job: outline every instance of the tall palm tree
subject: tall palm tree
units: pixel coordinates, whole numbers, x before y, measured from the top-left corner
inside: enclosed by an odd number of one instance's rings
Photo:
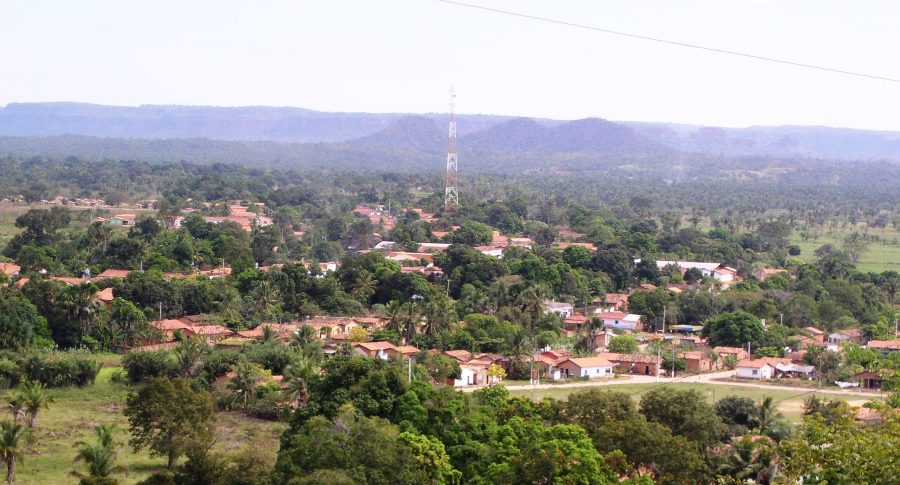
[[[776,458],[771,440],[765,437],[746,435],[740,438],[735,438],[728,448],[726,458],[719,468],[719,473],[727,476],[731,476],[743,482],[752,479],[754,483],[767,484],[773,479],[777,468]]]
[[[308,399],[310,382],[319,374],[320,370],[315,361],[311,359],[302,358],[285,367],[283,383],[285,387],[282,391],[284,397],[288,399],[292,406],[297,407],[305,403]]]
[[[29,418],[29,427],[34,428],[39,411],[43,408],[48,408],[53,399],[47,394],[43,384],[37,381],[25,381],[22,384],[18,394],[18,399],[21,403],[22,408]]]
[[[767,434],[775,423],[784,416],[776,409],[772,396],[766,396],[757,409],[755,415],[755,419],[758,433],[763,435]]]
[[[534,285],[527,288],[520,293],[517,299],[522,310],[531,317],[532,325],[536,324],[543,314],[545,305],[544,303],[550,294],[545,287],[541,285]]]
[[[247,409],[255,398],[257,384],[263,377],[258,366],[246,360],[242,360],[235,365],[233,369],[235,376],[228,382],[228,389],[233,391],[231,402],[238,402],[240,409]]]
[[[425,311],[426,323],[423,329],[423,333],[427,335],[436,335],[451,328],[458,318],[452,302],[448,297],[441,295],[428,302],[425,306]]]
[[[599,318],[593,317],[579,329],[579,335],[580,337],[579,344],[582,349],[593,354],[596,348],[596,339],[602,332],[606,330],[606,324]]]
[[[25,432],[25,428],[21,424],[5,421],[0,424],[0,455],[7,467],[7,485],[14,485],[14,479],[16,462],[24,458],[24,450],[22,444],[22,438]]]
[[[308,325],[302,325],[291,335],[290,345],[300,347],[304,347],[317,339],[316,329]]]
[[[262,334],[259,340],[260,344],[270,344],[279,343],[280,339],[279,335],[272,329],[270,325],[264,325],[263,323]]]
[[[202,357],[205,351],[205,347],[192,338],[181,342],[179,346],[175,348],[175,353],[178,359],[182,377],[191,377],[196,373],[200,366],[202,361]]]
[[[116,462],[118,451],[117,445],[114,439],[113,432],[116,425],[109,424],[96,426],[94,430],[97,437],[97,444],[91,444],[81,441],[75,443],[75,446],[79,447],[74,462],[83,461],[88,467],[88,475],[91,477],[107,477],[113,473],[118,469]],[[74,475],[81,477],[82,475],[76,471],[72,471]]]

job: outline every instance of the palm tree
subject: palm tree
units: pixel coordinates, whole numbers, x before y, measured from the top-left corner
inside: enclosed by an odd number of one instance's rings
[[[436,335],[446,330],[449,330],[453,324],[457,319],[457,315],[452,302],[448,297],[442,295],[437,297],[425,305],[425,309],[426,323],[423,329],[423,333],[427,335]]]
[[[519,330],[510,334],[507,339],[507,345],[504,354],[510,358],[510,368],[521,370],[526,358],[532,351],[532,345],[529,339],[523,331]]]
[[[312,327],[308,325],[302,325],[291,335],[290,345],[300,347],[304,347],[317,339],[316,330]]]
[[[273,344],[279,342],[280,339],[277,333],[268,325],[263,325],[262,334],[259,340],[260,344]]]
[[[179,362],[182,377],[192,377],[197,371],[201,365],[201,361],[205,348],[194,339],[189,339],[181,342],[179,346],[174,349]]]
[[[9,409],[15,423],[18,423],[20,419],[24,422],[27,417],[21,397],[18,393],[14,393],[9,400]]]
[[[285,387],[282,391],[283,395],[290,401],[292,406],[297,407],[307,401],[309,385],[312,379],[319,374],[319,369],[314,360],[304,358],[296,361],[285,368],[283,383]]]
[[[719,466],[719,474],[733,477],[742,482],[752,479],[754,483],[767,484],[773,479],[777,466],[771,440],[764,437],[746,435],[740,438],[736,438],[727,448],[729,452],[724,463]]]
[[[579,343],[582,349],[593,354],[596,348],[596,340],[598,335],[607,329],[604,321],[596,317],[593,317],[579,329],[580,338]]]
[[[37,381],[24,381],[18,394],[18,399],[21,404],[21,407],[25,412],[29,418],[29,427],[34,429],[37,415],[42,408],[47,408],[52,399],[46,392],[43,384]]]
[[[21,424],[5,421],[0,424],[0,454],[7,468],[7,485],[14,485],[15,467],[17,460],[24,459],[24,450],[20,441],[24,434],[25,429]]]
[[[116,460],[118,451],[113,435],[115,425],[108,424],[106,425],[99,425],[94,428],[95,433],[97,436],[97,443],[92,445],[81,441],[76,442],[75,446],[79,447],[74,462],[82,461],[88,465],[88,476],[93,477],[107,477],[117,470]],[[72,473],[76,476],[83,477],[79,472],[73,471]]]
[[[784,416],[776,409],[772,396],[767,396],[760,404],[756,411],[755,418],[758,433],[763,435],[767,434],[775,423]]]
[[[358,295],[359,299],[363,299],[367,301],[375,294],[379,282],[367,271],[363,270],[361,275],[357,279],[355,283],[356,287],[354,293]]]
[[[540,285],[534,285],[527,288],[520,293],[518,297],[518,303],[523,311],[531,317],[532,325],[535,325],[542,315],[544,311],[545,301],[548,297],[548,292],[544,286]]]
[[[228,383],[228,389],[233,391],[231,400],[239,403],[241,409],[247,409],[251,402],[255,399],[257,383],[263,378],[259,366],[252,363],[246,360],[242,360],[235,365],[234,369],[235,375]]]

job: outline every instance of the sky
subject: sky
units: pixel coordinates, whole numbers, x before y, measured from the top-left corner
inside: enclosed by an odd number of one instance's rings
[[[456,85],[458,112],[570,119],[600,117],[613,120],[656,121],[723,126],[776,125],[819,125],[900,131],[900,83],[866,79],[752,60],[491,13],[429,0],[230,1],[4,0],[0,4],[0,105],[16,102],[71,101],[118,105],[165,104],[232,106],[260,105],[301,107],[326,111],[393,112],[447,112],[449,86]],[[471,3],[648,36],[900,79],[899,1],[770,0],[677,0],[613,1],[462,0]]]

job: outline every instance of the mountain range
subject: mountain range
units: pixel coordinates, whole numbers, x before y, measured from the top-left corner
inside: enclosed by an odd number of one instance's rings
[[[0,153],[57,157],[70,156],[157,161],[183,160],[324,166],[337,163],[352,167],[377,161],[403,159],[412,164],[441,157],[447,148],[447,114],[411,114],[333,113],[286,107],[107,106],[76,103],[14,103],[0,109]],[[538,166],[540,160],[608,158],[662,160],[695,156],[732,157],[822,158],[840,160],[900,160],[900,133],[894,132],[803,126],[729,128],[646,122],[615,122],[596,118],[568,121],[488,115],[459,115],[459,153],[465,157],[497,161],[532,158]]]

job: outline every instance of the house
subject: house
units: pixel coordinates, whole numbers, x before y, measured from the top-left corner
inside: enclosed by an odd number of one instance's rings
[[[611,377],[613,374],[613,369],[614,365],[609,361],[601,357],[587,357],[583,358],[568,358],[560,362],[556,365],[560,370],[561,374],[566,378],[573,377],[585,377],[590,378]]]
[[[544,303],[544,314],[556,313],[564,318],[567,318],[572,316],[574,312],[574,308],[572,304],[569,303],[546,300]]]
[[[0,272],[5,274],[10,278],[20,275],[21,267],[15,264],[11,263],[0,262]]]
[[[440,252],[445,251],[449,248],[450,244],[446,243],[419,243],[419,247],[417,248],[417,252],[421,253],[436,252]]]
[[[170,319],[163,319],[165,320],[150,321],[149,325],[157,330],[160,334],[162,342],[169,342],[174,341],[176,332],[180,331],[187,335],[193,334],[190,327],[180,320]]]
[[[757,280],[763,281],[777,274],[782,273],[787,273],[787,276],[790,277],[788,270],[781,268],[761,268],[753,271],[753,275]]]
[[[387,354],[390,359],[400,359],[406,361],[411,357],[419,353],[420,351],[417,347],[409,345],[403,345],[399,346],[394,346],[390,348],[385,349],[385,353]]]
[[[867,347],[870,349],[880,353],[884,355],[887,355],[893,352],[900,351],[900,339],[896,339],[892,340],[888,340],[884,341],[878,340],[872,340],[868,342]]]
[[[596,316],[603,321],[607,328],[624,330],[637,331],[641,329],[641,323],[642,315],[630,314],[623,312],[615,311],[613,312],[602,312],[596,313]]]
[[[865,371],[860,373],[855,376],[860,382],[861,387],[868,389],[882,389],[883,385],[883,377],[869,370]]]
[[[480,385],[484,385],[489,383],[487,373],[488,366],[481,364],[465,363],[460,365],[461,372],[460,379],[453,379],[453,387],[460,387]]]
[[[136,217],[136,214],[130,214],[125,213],[121,214],[118,214],[108,219],[108,222],[113,225],[117,225],[125,227],[129,227],[134,225]]]
[[[420,262],[424,261],[427,263],[433,263],[433,253],[423,252],[409,252],[394,251],[386,253],[385,259],[401,262]]]
[[[388,351],[394,349],[394,345],[386,341],[381,341],[377,342],[358,342],[353,345],[353,351],[358,355],[373,358],[378,358],[384,360],[389,360],[390,358]]]
[[[229,329],[220,325],[203,325],[201,326],[196,326],[188,327],[187,332],[191,333],[196,336],[208,342],[215,342],[224,339],[233,335],[234,333]]]
[[[599,297],[594,300],[595,303],[599,304],[602,311],[607,312],[623,311],[627,308],[628,300],[628,295],[623,293],[608,293],[603,297]]]
[[[815,367],[810,365],[804,365],[795,363],[792,361],[788,363],[775,363],[775,378],[799,378],[809,380],[813,379],[815,375]]]
[[[478,246],[474,247],[474,249],[486,255],[499,258],[502,258],[503,254],[503,250],[504,246],[490,245],[484,246]]]
[[[706,352],[698,351],[691,351],[685,352],[680,356],[686,361],[687,371],[692,372],[705,372],[713,369],[715,362],[707,356]]]
[[[725,266],[721,266],[712,271],[713,278],[720,282],[724,284],[729,284],[735,282],[739,280],[736,269],[729,267]]]
[[[106,305],[111,304],[114,298],[113,292],[113,288],[109,287],[99,291],[94,294],[94,298],[98,301]]]
[[[764,379],[769,379],[773,377],[775,370],[774,366],[770,363],[768,359],[746,359],[739,362],[736,369],[737,370],[736,374],[738,378],[755,379],[761,380]]]
[[[739,362],[749,358],[749,354],[747,350],[742,348],[734,347],[717,346],[712,350],[719,356],[720,360],[720,364],[723,364],[726,357],[729,356],[733,356]]]
[[[589,319],[585,316],[579,313],[574,313],[569,316],[564,318],[564,326],[565,330],[572,332],[577,332],[584,324],[588,323]]]
[[[583,247],[594,253],[597,249],[596,245],[591,243],[581,242],[557,242],[553,245],[557,250],[563,251],[569,247]]]
[[[861,329],[857,328],[849,328],[832,333],[828,335],[828,344],[835,349],[848,342],[860,345],[866,345],[865,337]]]
[[[461,364],[469,362],[473,357],[472,353],[464,350],[449,350],[442,353],[445,356],[457,361]]]
[[[124,279],[130,274],[131,270],[119,269],[107,269],[102,272],[95,277],[101,279],[116,278],[120,278]]]
[[[662,369],[661,360],[657,356],[653,356],[634,354],[600,353],[597,357],[602,357],[615,365],[615,371],[623,373],[643,375],[657,375],[661,373]]]

